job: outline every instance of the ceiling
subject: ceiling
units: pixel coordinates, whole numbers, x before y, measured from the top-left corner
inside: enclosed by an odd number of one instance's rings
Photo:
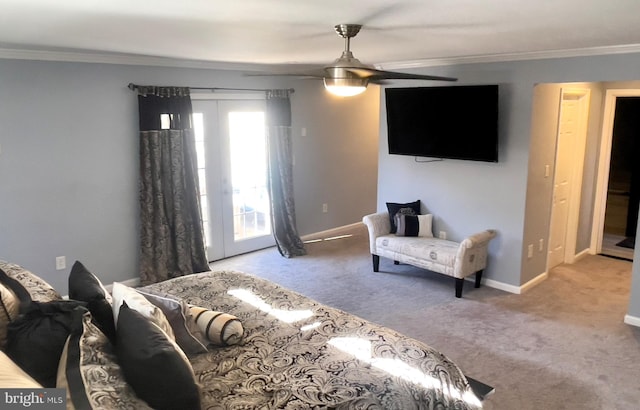
[[[138,57],[143,56],[226,64],[299,64],[303,65],[328,63],[339,57],[344,46],[332,27],[340,23],[362,23],[364,27],[351,44],[353,54],[363,62],[386,68],[428,65],[430,61],[476,57],[507,59],[527,55],[594,54],[640,50],[640,30],[638,24],[640,0],[422,0],[234,0],[0,0],[0,58],[16,51],[36,53],[40,52],[81,55],[125,56]]]

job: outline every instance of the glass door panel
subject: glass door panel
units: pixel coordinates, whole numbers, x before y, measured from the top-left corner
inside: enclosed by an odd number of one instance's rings
[[[194,100],[193,104],[194,108],[194,126],[196,130],[196,145],[198,152],[199,175],[205,177],[200,180],[203,212],[203,218],[206,222],[205,229],[209,259],[214,260],[274,245],[271,228],[270,205],[267,187],[267,151],[265,129],[265,116],[264,101],[242,100]],[[206,165],[200,169],[200,161]],[[197,135],[202,134],[202,143]]]

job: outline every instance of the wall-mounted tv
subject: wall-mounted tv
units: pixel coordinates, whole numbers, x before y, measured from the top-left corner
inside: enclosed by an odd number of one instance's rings
[[[385,88],[385,94],[389,153],[419,157],[442,158],[494,162],[498,162],[498,85],[472,85],[466,86],[424,87],[406,88]]]

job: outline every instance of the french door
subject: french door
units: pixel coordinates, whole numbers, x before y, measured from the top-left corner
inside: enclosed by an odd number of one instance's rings
[[[271,230],[270,203],[267,186],[267,151],[265,129],[265,100],[203,100],[193,99],[194,125],[198,162],[203,220],[208,260],[215,260],[271,246],[275,243]]]

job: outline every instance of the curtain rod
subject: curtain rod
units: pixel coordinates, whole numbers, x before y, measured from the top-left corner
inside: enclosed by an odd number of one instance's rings
[[[244,88],[235,88],[213,87],[183,87],[192,90],[207,90],[212,92],[221,91],[245,91],[264,92],[272,90],[270,89],[266,89]],[[142,86],[133,83],[129,83],[127,87],[131,90],[135,90]],[[295,90],[292,88],[289,88],[288,91],[294,94]]]

